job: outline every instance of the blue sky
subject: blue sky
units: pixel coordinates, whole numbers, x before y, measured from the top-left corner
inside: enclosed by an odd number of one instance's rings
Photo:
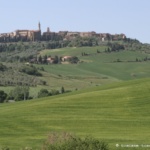
[[[40,20],[41,24],[42,32],[46,31],[47,27],[50,27],[51,31],[57,32],[66,30],[71,31],[95,31],[98,33],[108,33],[115,34],[124,33],[128,37],[132,38],[137,39],[144,43],[150,43],[149,33],[150,23],[150,0],[0,0],[0,33],[11,32],[17,29],[37,29],[37,25]]]

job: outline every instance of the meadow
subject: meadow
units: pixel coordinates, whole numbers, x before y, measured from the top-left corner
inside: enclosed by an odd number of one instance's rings
[[[44,68],[44,71],[38,70],[44,75],[41,77],[36,77],[36,81],[46,81],[47,85],[38,85],[35,87],[30,87],[30,95],[35,98],[42,87],[43,88],[48,90],[55,89],[59,90],[63,86],[67,90],[73,91],[83,89],[87,87],[91,87],[100,86],[111,83],[121,81],[137,79],[142,78],[149,77],[150,71],[149,67],[150,61],[144,61],[144,58],[150,58],[150,54],[145,52],[144,50],[125,50],[117,52],[106,53],[105,50],[109,47],[105,46],[96,46],[94,47],[71,47],[73,48],[68,47],[59,49],[47,49],[40,52],[40,55],[44,56],[45,55],[55,57],[56,55],[59,57],[67,55],[76,56],[79,58],[80,62],[76,64],[52,64],[48,65],[40,64],[33,64],[38,68]],[[3,91],[4,89],[8,94],[13,87],[5,87],[0,87]],[[82,56],[82,52],[88,54],[87,56]],[[141,60],[136,63],[136,59]],[[97,49],[99,52],[101,53],[97,53]],[[13,69],[13,62],[12,67]]]
[[[37,85],[34,87],[30,87],[30,94],[33,98],[37,98],[37,93],[43,88],[47,90],[56,89],[60,90],[62,86],[67,90],[71,90],[72,92],[56,96],[12,103],[5,103],[0,105],[0,148],[7,145],[12,150],[16,150],[28,146],[33,147],[33,149],[40,149],[45,140],[50,132],[69,132],[83,137],[89,135],[100,140],[106,141],[109,145],[110,149],[116,149],[116,144],[119,144],[118,150],[127,149],[121,147],[121,144],[150,144],[150,132],[149,134],[150,119],[149,115],[150,111],[149,107],[150,107],[149,99],[150,95],[150,77],[149,79],[150,71],[150,61],[144,61],[144,58],[150,58],[150,54],[142,50],[123,50],[123,51],[107,53],[105,52],[106,46],[98,46],[94,47],[64,48],[52,50],[47,49],[40,52],[40,55],[63,56],[67,55],[76,56],[79,58],[80,62],[76,64],[52,64],[48,65],[38,64],[33,64],[37,68],[44,67],[44,71],[38,70],[44,75],[36,78],[39,81],[46,81],[46,85]],[[8,93],[15,87],[12,86],[1,86],[0,89]],[[87,56],[82,56],[82,52],[88,54]],[[145,150],[149,148],[141,148],[139,148]],[[97,54],[97,50],[101,52]],[[137,59],[141,61],[136,61]]]
[[[43,56],[46,55],[54,57],[56,55],[59,57],[67,55],[76,56],[79,58],[80,62],[77,64],[68,64],[46,65],[36,65],[36,67],[44,67],[45,72],[41,72],[43,73],[43,77],[41,77],[41,79],[47,81],[48,86],[45,88],[54,88],[59,89],[63,85],[66,89],[74,91],[76,89],[82,89],[87,87],[102,86],[102,85],[120,81],[130,80],[135,79],[149,77],[150,71],[149,67],[150,63],[150,61],[144,61],[142,60],[146,57],[150,58],[150,55],[141,51],[132,51],[126,50],[117,52],[107,53],[105,52],[106,46],[97,46],[95,47],[66,48],[51,50],[44,50],[39,53]],[[82,52],[88,54],[88,56],[82,56]],[[136,62],[136,58],[137,58],[142,61]],[[102,53],[97,53],[97,50],[101,52]],[[120,59],[120,62],[116,61]]]
[[[140,144],[150,144],[150,115],[149,117],[150,111],[150,98],[150,78],[146,78],[130,81],[120,82],[97,87],[89,88],[82,90],[61,95],[27,101],[13,103],[3,104],[0,105],[0,146],[8,146],[12,150],[16,150],[27,146],[32,147],[35,149],[40,149],[44,141],[47,137],[50,132],[67,132],[72,133],[78,135],[82,137],[89,135],[104,141],[109,144],[110,149],[116,149],[116,144]],[[146,149],[142,148],[136,148],[139,149]],[[120,147],[119,149],[124,149]]]
[[[64,65],[52,65],[44,66],[45,70],[50,73],[59,75],[72,76],[82,76],[87,77],[85,76],[109,77],[118,80],[127,80],[135,78],[148,77],[149,77],[149,61],[142,61],[146,57],[150,58],[150,55],[146,53],[143,51],[132,51],[126,50],[117,52],[105,53],[106,46],[97,46],[95,47],[91,47],[71,48],[65,48],[53,50],[45,50],[41,51],[40,55],[47,55],[54,56],[56,55],[60,57],[61,56],[69,55],[73,56],[77,56],[80,60],[81,62],[78,64],[74,65],[70,64]],[[84,52],[89,55],[87,56],[82,56],[83,51]],[[136,58],[140,60],[142,60],[136,63]],[[101,52],[102,53],[97,53],[97,50]]]

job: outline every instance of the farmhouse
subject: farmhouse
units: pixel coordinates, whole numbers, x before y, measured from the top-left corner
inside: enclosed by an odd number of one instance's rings
[[[47,63],[50,64],[54,63],[55,62],[55,58],[51,57],[48,57],[47,59]]]
[[[71,56],[63,56],[62,58],[61,56],[61,61],[63,61],[63,62],[71,60],[73,57]]]
[[[79,61],[78,57],[74,56],[62,56],[64,57],[60,57],[60,60],[63,62],[78,63]]]

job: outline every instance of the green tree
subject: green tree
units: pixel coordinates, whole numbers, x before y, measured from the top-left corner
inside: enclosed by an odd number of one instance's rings
[[[38,93],[38,97],[40,98],[41,97],[46,97],[51,95],[47,89],[41,89]]]
[[[42,58],[41,54],[38,58],[38,62],[41,63],[42,63]]]
[[[62,94],[65,93],[65,90],[63,86],[61,88],[61,92]]]
[[[27,100],[29,97],[29,86],[21,86],[21,91],[23,95],[23,100]]]
[[[58,56],[55,56],[55,58],[54,63],[57,64],[59,63],[59,59]]]
[[[16,101],[26,100],[29,99],[29,86],[16,86],[9,94],[8,98],[10,99],[10,98],[15,100]]]
[[[0,90],[0,103],[3,103],[4,101],[7,97],[7,95],[4,91]]]

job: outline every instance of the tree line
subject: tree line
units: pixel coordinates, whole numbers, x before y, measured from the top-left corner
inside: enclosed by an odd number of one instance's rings
[[[33,99],[34,98],[30,96],[30,87],[28,86],[22,85],[24,86],[17,86],[12,89],[9,93],[6,93],[2,90],[0,90],[0,103],[6,102],[10,100],[18,101],[29,100]],[[60,89],[60,91],[55,89],[50,90],[50,91],[46,89],[42,89],[38,92],[37,97],[38,98],[46,97],[51,96],[62,94],[69,92],[72,92],[68,90],[64,90],[66,89],[62,86]]]

